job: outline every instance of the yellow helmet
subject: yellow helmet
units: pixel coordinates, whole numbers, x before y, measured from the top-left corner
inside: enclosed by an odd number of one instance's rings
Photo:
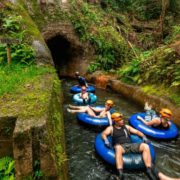
[[[108,105],[111,107],[115,104],[114,103],[112,100],[107,100],[106,103]]]
[[[171,110],[164,108],[162,108],[160,112],[160,113],[162,117],[170,119],[172,116],[172,114]]]
[[[123,118],[123,114],[116,112],[111,115],[112,120],[116,122],[122,120]]]

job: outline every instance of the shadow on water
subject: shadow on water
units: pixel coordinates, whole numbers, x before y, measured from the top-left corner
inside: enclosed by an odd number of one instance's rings
[[[109,165],[100,158],[96,153],[94,149],[94,142],[95,138],[98,133],[102,132],[103,128],[99,127],[88,126],[82,123],[79,123],[76,119],[76,115],[74,114],[67,113],[66,109],[68,104],[72,104],[72,95],[69,90],[72,85],[76,84],[76,81],[70,80],[62,80],[64,95],[64,114],[66,143],[67,151],[69,162],[69,171],[70,179],[77,180],[109,180],[114,179],[115,167]],[[156,154],[156,162],[158,169],[167,175],[174,177],[180,177],[180,138],[170,141],[160,142],[156,140],[152,139],[151,140],[155,148]],[[100,89],[96,89],[96,94],[98,98],[97,105],[103,105],[107,99],[112,99],[115,103],[115,109],[123,113],[127,124],[128,122],[128,118],[134,113],[139,112],[143,110],[134,103],[126,100],[120,95],[113,92]],[[125,171],[125,179],[130,180],[146,180],[148,179],[144,172],[140,171]]]

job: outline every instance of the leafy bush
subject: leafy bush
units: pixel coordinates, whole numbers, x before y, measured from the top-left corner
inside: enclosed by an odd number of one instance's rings
[[[91,63],[88,67],[88,72],[91,73],[101,69],[101,64],[97,62],[95,62]]]
[[[25,43],[21,43],[24,39],[26,31],[22,29],[22,18],[21,16],[17,16],[11,15],[13,16],[6,16],[8,17],[2,16],[4,17],[2,20],[2,30],[4,37],[8,36],[8,38],[17,39],[20,41],[20,44],[11,44],[11,53],[12,61],[19,63],[31,64],[32,63],[35,61],[35,52],[33,48],[27,44]],[[7,57],[6,46],[2,44],[0,44],[0,64],[7,62]]]
[[[139,19],[142,20],[147,20],[152,19],[159,18],[161,10],[161,5],[160,1],[156,0],[120,0],[103,0],[101,4],[102,4],[102,7],[111,8],[114,10],[119,11],[123,11],[132,13],[135,16]]]
[[[0,159],[0,179],[7,180],[15,180],[15,174],[14,176],[15,171],[14,166],[14,160],[10,157],[4,157]]]
[[[141,20],[147,20],[159,18],[161,11],[161,2],[157,0],[150,0],[152,1],[146,0],[133,0],[131,6],[131,10],[136,17]]]
[[[97,54],[95,63],[92,63],[89,68],[89,71],[94,71],[98,69],[102,69],[103,70],[108,71],[114,68],[116,69],[123,64],[123,61],[126,61],[131,55],[127,44],[123,37],[117,31],[111,24],[111,22],[106,22],[106,20],[102,18],[105,15],[103,11],[93,6],[93,8],[88,4],[81,1],[78,3],[73,2],[72,6],[73,10],[71,11],[72,15],[71,16],[71,20],[74,26],[76,31],[79,35],[81,40],[86,41],[84,40],[91,42],[94,46]],[[77,12],[76,8],[80,8],[80,11]]]
[[[16,45],[12,46],[12,59],[13,61],[27,64],[31,64],[34,63],[35,57],[35,53],[34,49],[26,44],[18,44],[20,45]]]
[[[159,81],[159,84],[163,84],[167,87],[172,86],[179,86],[180,84],[180,65],[179,67],[180,62],[177,58],[175,52],[170,48],[165,47],[161,47],[161,48],[156,49],[151,56],[145,59],[141,62],[141,77],[143,77],[145,83],[152,83],[157,84]]]
[[[5,59],[7,62],[7,54],[6,49],[6,45],[2,44],[0,44],[0,64],[4,63]]]
[[[133,59],[131,62],[125,65],[118,70],[117,73],[120,76],[118,77],[122,79],[121,80],[127,83],[132,84],[141,83],[142,79],[141,81],[140,74],[140,61],[137,59]]]
[[[14,32],[18,32],[21,28],[21,25],[20,27],[22,18],[21,16],[10,16],[3,19],[3,28],[6,33]]]
[[[35,59],[35,52],[33,48],[26,44],[20,44],[16,45],[12,45],[11,48],[11,53],[12,61],[18,63],[30,64],[34,63]],[[0,64],[5,64],[7,61],[7,57],[6,46],[0,44]]]
[[[174,40],[178,39],[180,34],[180,25],[176,25],[171,27],[171,32],[164,40],[166,44],[170,43]]]

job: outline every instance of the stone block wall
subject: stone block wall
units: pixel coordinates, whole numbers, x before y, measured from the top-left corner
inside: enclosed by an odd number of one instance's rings
[[[0,117],[0,158],[6,156],[13,156],[13,132],[15,127],[16,117]]]

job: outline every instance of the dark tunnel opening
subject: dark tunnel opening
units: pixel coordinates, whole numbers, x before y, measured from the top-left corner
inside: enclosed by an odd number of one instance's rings
[[[58,74],[59,74],[60,70],[61,68],[61,70],[66,67],[68,63],[72,57],[72,52],[71,43],[66,39],[62,36],[57,36],[47,41],[47,44],[51,52],[54,63],[56,69]]]

